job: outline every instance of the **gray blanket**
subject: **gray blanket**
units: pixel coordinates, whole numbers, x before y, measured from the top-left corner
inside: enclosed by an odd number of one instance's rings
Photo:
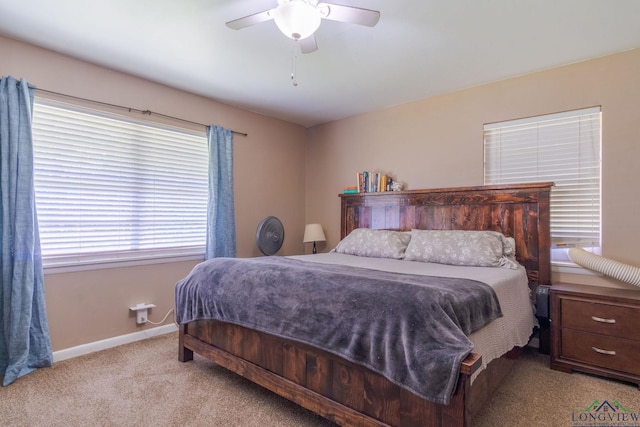
[[[434,402],[448,404],[455,387],[461,361],[471,352],[473,346],[467,335],[502,315],[496,295],[491,287],[481,282],[465,279],[400,274],[347,266],[322,264],[278,257],[255,258],[216,258],[197,265],[190,274],[176,285],[176,316],[180,324],[199,319],[213,319],[236,324],[318,347],[376,371],[398,385]]]

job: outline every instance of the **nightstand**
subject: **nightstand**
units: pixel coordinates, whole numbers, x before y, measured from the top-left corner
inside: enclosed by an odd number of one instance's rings
[[[640,365],[638,359],[640,352],[640,291],[627,290],[568,284],[556,284],[551,287],[551,368],[566,372],[579,371],[640,384]]]

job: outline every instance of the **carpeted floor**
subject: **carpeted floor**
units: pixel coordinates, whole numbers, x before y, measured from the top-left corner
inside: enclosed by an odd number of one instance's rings
[[[519,359],[509,377],[496,391],[485,408],[475,419],[474,426],[520,426],[524,427],[541,426],[549,427],[580,426],[640,426],[640,423],[628,424],[607,421],[591,424],[580,421],[580,412],[586,409],[595,401],[612,403],[617,400],[626,409],[632,410],[635,415],[640,416],[640,392],[636,386],[625,383],[579,373],[569,374],[549,369],[549,356],[538,353],[535,349],[527,348],[523,356]]]
[[[41,369],[22,378],[9,387],[0,388],[0,423],[5,426],[253,426],[259,427],[286,426],[333,426],[333,424],[197,356],[193,362],[181,363],[177,360],[177,334],[173,333],[151,339],[56,363],[53,368]],[[548,369],[548,357],[528,350],[519,360],[507,382],[501,386],[474,422],[473,426],[573,426],[572,417],[595,401],[618,401],[628,410],[640,412],[640,393],[635,386],[580,374],[566,374]]]

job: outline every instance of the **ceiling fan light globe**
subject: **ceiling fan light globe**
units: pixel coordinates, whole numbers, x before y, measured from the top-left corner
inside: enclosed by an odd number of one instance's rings
[[[310,36],[319,28],[321,21],[321,14],[315,7],[303,0],[292,0],[281,4],[277,7],[274,13],[274,20],[280,31],[288,37],[297,40],[306,38]]]

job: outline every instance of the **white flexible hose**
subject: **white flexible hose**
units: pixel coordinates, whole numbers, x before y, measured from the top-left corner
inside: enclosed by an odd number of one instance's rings
[[[619,280],[636,286],[640,286],[640,268],[626,264],[591,253],[580,248],[575,247],[570,249],[568,253],[570,258],[573,262],[590,270],[596,271]]]

